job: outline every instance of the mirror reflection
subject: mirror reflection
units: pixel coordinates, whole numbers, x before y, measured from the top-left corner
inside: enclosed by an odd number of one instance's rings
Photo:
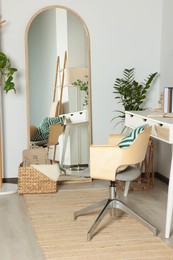
[[[32,18],[28,28],[26,39],[28,71],[28,130],[31,126],[39,126],[42,121],[47,117],[57,117],[62,115],[66,118],[65,123],[65,131],[59,141],[58,151],[56,156],[56,160],[60,161],[62,166],[73,168],[78,167],[84,167],[89,166],[89,162],[90,124],[89,120],[90,104],[90,97],[89,90],[90,86],[89,77],[90,79],[89,70],[89,37],[85,25],[80,17],[70,10],[63,8],[56,7],[52,8],[47,8],[38,13]],[[31,140],[31,132],[29,135],[29,143]]]

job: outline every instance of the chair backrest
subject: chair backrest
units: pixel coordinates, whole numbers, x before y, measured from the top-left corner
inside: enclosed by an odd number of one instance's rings
[[[142,162],[144,160],[148,146],[149,139],[151,131],[151,127],[146,127],[143,132],[137,136],[136,140],[135,141],[130,147],[126,148],[119,148],[123,150],[123,156],[121,159],[121,161],[122,165],[135,164]]]
[[[51,125],[50,126],[49,138],[48,141],[47,146],[56,145],[58,144],[59,137],[62,133],[64,128],[64,124],[53,124]]]
[[[148,145],[149,137],[150,137],[151,127],[150,127],[145,128],[143,132],[137,136],[137,138],[133,144],[132,144],[127,148],[121,148],[117,145],[91,145],[90,148],[90,176],[95,179],[111,180],[114,181],[117,173],[120,166],[126,166],[135,164],[139,163],[143,161],[145,157]]]

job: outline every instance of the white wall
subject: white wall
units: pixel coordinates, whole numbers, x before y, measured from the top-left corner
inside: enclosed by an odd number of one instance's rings
[[[164,0],[163,2],[162,21],[162,28],[161,47],[161,59],[160,76],[161,74],[160,81],[160,85],[162,90],[164,87],[169,87],[169,86],[173,87],[173,75],[172,71],[173,65],[173,36],[172,38],[173,32],[173,1],[171,0]]]
[[[87,44],[88,42],[84,26],[79,17],[69,12],[68,12],[67,16],[68,22],[68,66],[71,67],[79,67],[83,68],[88,67],[88,48]]]
[[[117,109],[113,93],[113,85],[116,77],[121,76],[123,68],[129,68],[136,67],[136,78],[142,81],[149,74],[156,71],[160,72],[160,50],[162,11],[162,0],[113,0],[105,1],[95,0],[91,1],[83,0],[67,1],[59,0],[47,0],[46,2],[41,0],[34,1],[24,0],[26,1],[18,0],[13,1],[9,0],[1,0],[1,18],[8,21],[1,31],[1,42],[2,50],[6,52],[11,59],[13,65],[18,68],[18,74],[16,78],[16,82],[17,94],[11,93],[4,95],[4,116],[5,122],[4,127],[5,163],[5,178],[18,176],[18,166],[22,159],[22,150],[27,147],[27,138],[26,93],[25,70],[25,41],[24,37],[27,24],[31,16],[37,11],[45,6],[54,5],[64,5],[76,11],[83,19],[86,23],[90,32],[91,50],[91,75],[92,95],[93,143],[106,143],[108,134],[114,129],[110,122],[113,116],[112,110]],[[147,104],[151,107],[156,107],[159,96],[159,83],[158,81],[150,92]]]
[[[161,91],[162,91],[164,87],[168,87],[169,86],[173,87],[173,1],[171,0],[163,0],[162,22],[162,29],[161,46],[160,65],[161,63],[160,70],[160,87]],[[157,142],[157,149],[155,149],[156,153],[156,170],[167,177],[169,177],[171,158],[171,147],[170,145],[165,143]]]
[[[54,85],[56,62],[57,53],[56,31],[56,12],[52,9],[48,9],[47,11],[39,14],[32,22],[29,28],[28,37],[28,49],[29,71],[29,83],[30,115],[30,124],[38,126],[45,117],[49,116],[51,104],[52,104],[54,89]]]

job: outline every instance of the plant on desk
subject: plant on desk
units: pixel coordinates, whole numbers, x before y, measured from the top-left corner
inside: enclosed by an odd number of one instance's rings
[[[124,69],[122,78],[116,78],[115,83],[113,88],[114,88],[115,99],[118,99],[118,103],[120,103],[123,105],[124,109],[123,111],[119,110],[117,110],[113,111],[117,114],[112,120],[112,121],[118,118],[120,118],[120,120],[115,126],[124,121],[125,117],[125,111],[136,111],[142,110],[146,109],[142,107],[143,104],[146,99],[147,93],[151,86],[153,82],[153,81],[158,73],[153,73],[148,76],[144,81],[143,83],[140,83],[135,80],[135,69],[133,68],[131,69]]]
[[[80,90],[85,92],[85,96],[83,104],[84,108],[85,107],[87,106],[89,102],[88,91],[88,80],[85,81],[78,79],[76,81],[71,84],[73,85],[80,88]],[[85,77],[87,78],[88,76],[86,75]]]

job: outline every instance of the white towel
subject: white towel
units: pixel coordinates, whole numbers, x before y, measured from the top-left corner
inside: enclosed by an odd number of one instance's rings
[[[30,166],[37,170],[41,173],[49,178],[54,181],[57,181],[59,177],[60,173],[60,169],[58,164],[41,164],[37,165],[35,164],[31,164]]]

